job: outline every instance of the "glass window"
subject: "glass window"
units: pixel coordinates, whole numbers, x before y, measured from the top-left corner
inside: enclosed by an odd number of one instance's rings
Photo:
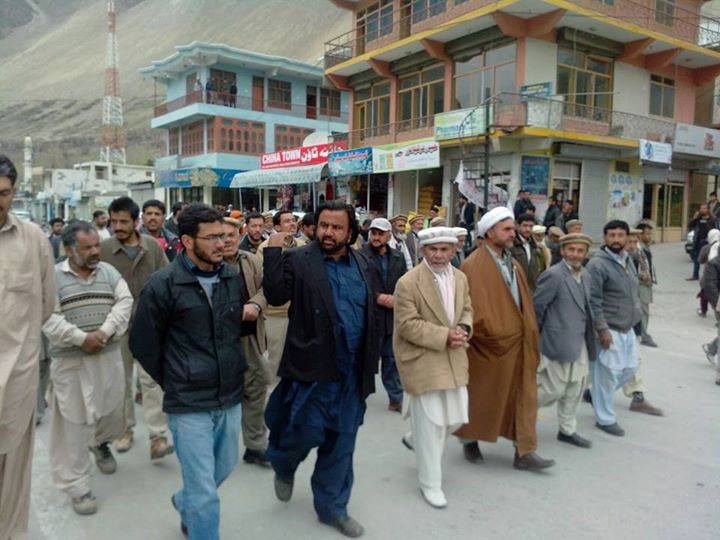
[[[496,49],[492,49],[468,59],[455,63],[454,94],[455,99],[454,108],[463,108],[476,106],[488,98],[503,92],[516,92],[516,86],[515,72],[516,68],[516,45],[513,43]]]
[[[656,0],[655,21],[666,26],[673,26],[675,15],[675,0]]]
[[[286,109],[287,110],[291,109],[291,82],[283,81],[272,79],[268,79],[268,106],[274,108]]]
[[[320,115],[327,116],[339,117],[341,112],[341,94],[338,90],[326,88],[320,88],[320,109],[319,111]]]
[[[429,118],[434,116],[435,112],[442,112],[444,108],[444,65],[434,65],[419,72],[401,78],[399,82],[398,103],[398,121],[409,122],[400,126],[400,129],[415,129],[431,125]]]
[[[657,75],[651,75],[650,88],[650,114],[672,118],[674,117],[675,85],[675,80]]]
[[[606,122],[610,120],[609,115],[612,108],[612,93],[613,89],[612,68],[612,60],[587,54],[577,51],[560,48],[558,52],[558,69],[557,82],[558,94],[565,96],[565,114],[573,116]]]

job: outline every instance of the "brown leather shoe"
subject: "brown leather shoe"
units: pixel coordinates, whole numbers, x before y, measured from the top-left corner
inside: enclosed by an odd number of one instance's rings
[[[120,453],[126,452],[132,447],[134,438],[132,429],[128,429],[120,438],[115,441],[115,446],[116,450]]]
[[[473,463],[483,462],[484,460],[483,456],[480,450],[477,442],[470,442],[472,443],[463,444],[463,451],[465,459],[470,462]]]
[[[168,444],[167,438],[163,436],[151,438],[150,452],[150,456],[151,460],[159,459],[173,453],[174,449],[173,445]]]
[[[551,467],[555,465],[555,461],[550,459],[551,460],[544,459],[534,452],[529,453],[522,456],[519,456],[516,449],[513,466],[517,469],[522,470],[537,471]]]
[[[388,408],[389,412],[390,411],[401,413],[402,411],[402,403],[389,403]]]
[[[640,401],[633,399],[629,407],[630,411],[643,413],[656,416],[664,416],[663,410],[659,408],[655,407],[650,404],[644,399]]]

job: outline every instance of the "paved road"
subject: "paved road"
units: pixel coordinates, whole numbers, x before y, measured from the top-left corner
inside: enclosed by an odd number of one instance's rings
[[[464,462],[458,443],[449,440],[444,463],[444,486],[450,505],[445,511],[431,510],[422,500],[417,489],[414,456],[401,445],[400,438],[408,426],[399,415],[385,411],[386,397],[380,392],[369,400],[365,425],[360,431],[355,462],[356,480],[349,512],[365,525],[367,539],[425,538],[542,539],[707,539],[719,537],[720,487],[720,388],[714,384],[714,375],[699,347],[714,334],[713,322],[696,316],[696,284],[683,281],[690,274],[690,265],[679,244],[655,246],[659,283],[650,328],[661,349],[641,348],[650,401],[664,408],[668,416],[659,419],[627,411],[628,400],[618,393],[616,406],[628,436],[618,440],[595,429],[591,407],[582,404],[579,414],[579,432],[595,442],[591,451],[566,446],[554,440],[557,427],[552,409],[542,409],[538,424],[540,455],[556,459],[558,465],[541,475],[513,470],[511,443],[481,444],[486,460],[481,466]],[[65,497],[52,486],[48,460],[49,420],[38,429],[34,468],[31,539],[180,539],[177,516],[169,503],[169,496],[179,485],[179,468],[174,456],[154,465],[149,462],[147,441],[142,440],[129,453],[118,456],[118,472],[112,476],[94,475],[94,488],[101,510],[93,517],[77,517]],[[223,539],[258,538],[333,539],[339,536],[315,519],[309,485],[312,460],[299,469],[292,503],[282,504],[273,497],[272,472],[240,463],[221,490]]]

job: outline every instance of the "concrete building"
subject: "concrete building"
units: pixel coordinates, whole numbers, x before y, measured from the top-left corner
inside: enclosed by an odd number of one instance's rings
[[[597,238],[605,221],[614,217],[633,222],[645,217],[657,222],[657,240],[679,240],[690,216],[708,193],[714,165],[720,157],[720,132],[696,124],[696,95],[720,74],[720,24],[701,12],[701,0],[330,0],[354,13],[354,27],[326,44],[325,73],[338,89],[350,91],[349,148],[369,147],[387,150],[433,140],[439,145],[439,166],[413,170],[393,169],[395,162],[384,166],[388,195],[384,212],[409,211],[439,202],[454,214],[456,190],[452,185],[462,160],[469,173],[483,173],[484,103],[490,101],[491,146],[490,169],[494,185],[507,191],[512,199],[521,187],[530,189],[541,216],[551,197],[574,200],[588,232]]]
[[[160,186],[167,188],[167,204],[181,200],[217,204],[261,208],[274,208],[278,190],[287,188],[277,186],[257,189],[231,189],[230,184],[237,173],[260,169],[260,156],[265,153],[300,147],[308,136],[315,132],[335,133],[348,131],[348,95],[326,83],[321,66],[281,57],[262,54],[213,43],[194,42],[188,45],[178,46],[172,55],[140,70],[140,74],[153,78],[155,82],[165,87],[166,101],[155,106],[152,127],[166,132],[166,153],[155,161]]]

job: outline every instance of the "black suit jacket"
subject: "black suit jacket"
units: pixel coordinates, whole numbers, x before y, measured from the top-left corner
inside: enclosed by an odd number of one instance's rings
[[[388,271],[387,278],[383,283],[380,259],[380,255],[375,253],[369,243],[361,248],[361,253],[365,254],[370,260],[374,261],[379,273],[380,279],[380,284],[379,293],[393,295],[397,281],[407,272],[407,265],[403,255],[398,251],[388,247],[389,252]],[[394,320],[393,316],[394,310],[378,306],[380,322],[380,328],[384,336],[392,335]]]
[[[263,290],[269,305],[280,306],[290,301],[288,330],[278,374],[281,378],[309,382],[336,380],[340,377],[337,367],[335,335],[334,329],[338,322],[332,291],[324,266],[324,254],[316,241],[305,246],[284,251],[280,248],[268,247],[264,250]],[[380,339],[381,335],[377,301],[380,279],[376,265],[362,253],[355,251],[349,255],[355,257],[367,289],[364,344],[358,356],[362,399],[375,391],[374,381],[378,366]]]

